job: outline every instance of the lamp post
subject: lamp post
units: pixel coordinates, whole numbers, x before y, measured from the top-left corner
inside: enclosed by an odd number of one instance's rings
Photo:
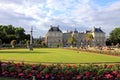
[[[33,27],[31,27],[30,36],[30,48],[29,46],[30,51],[33,51]]]
[[[83,50],[83,42],[81,42],[81,47]]]

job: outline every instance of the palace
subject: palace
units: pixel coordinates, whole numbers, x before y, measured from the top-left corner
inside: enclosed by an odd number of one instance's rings
[[[68,47],[71,45],[68,41],[71,37],[71,36],[75,36],[74,37],[76,41],[76,45],[74,45],[78,47],[82,46],[85,47],[89,45],[90,46],[92,47],[95,46],[93,47],[98,46],[104,46],[106,45],[105,41],[106,42],[105,36],[105,32],[102,31],[101,28],[97,28],[93,27],[93,29],[89,31],[87,30],[83,32],[78,32],[76,29],[73,31],[68,32],[68,31],[64,33],[59,29],[59,26],[52,26],[51,24],[50,28],[47,33],[45,38],[45,42],[48,47],[57,47],[61,46]],[[93,38],[91,39],[89,43],[88,42],[86,38],[86,36],[87,34],[91,34]]]

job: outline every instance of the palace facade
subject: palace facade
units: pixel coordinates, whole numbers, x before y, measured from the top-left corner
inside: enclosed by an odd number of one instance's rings
[[[93,27],[94,28],[89,31],[87,30],[83,32],[79,32],[75,29],[76,30],[70,31],[68,33],[68,31],[64,33],[59,29],[59,26],[52,26],[51,24],[50,28],[47,33],[45,37],[45,42],[48,47],[57,47],[61,46],[68,47],[72,44],[68,43],[68,39],[69,40],[71,36],[75,36],[74,37],[76,41],[76,46],[78,47],[82,46],[84,47],[88,46],[88,45],[93,47],[94,45],[94,47],[97,46],[104,46],[106,45],[105,41],[106,42],[105,36],[105,32],[103,32],[101,28],[97,28]],[[89,45],[87,39],[86,41],[86,36],[87,34],[91,34],[93,37],[91,41],[90,39],[90,43]]]

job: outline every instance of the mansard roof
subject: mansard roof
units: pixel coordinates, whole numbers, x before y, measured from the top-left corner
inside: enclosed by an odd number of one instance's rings
[[[74,31],[72,32],[77,33],[79,32],[76,30],[76,27]]]
[[[96,28],[94,27],[92,31],[95,32],[105,33],[100,29],[102,28]]]
[[[85,33],[91,33],[91,30],[85,30]]]
[[[55,27],[57,26],[51,26],[51,27],[48,32],[62,32],[59,28],[59,26]]]
[[[72,30],[70,31],[67,30],[66,34],[78,33],[79,33],[75,27],[75,30],[73,32]]]

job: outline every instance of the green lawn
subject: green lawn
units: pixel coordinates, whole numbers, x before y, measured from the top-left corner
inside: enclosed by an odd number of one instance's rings
[[[79,63],[94,62],[120,62],[120,57],[105,55],[92,53],[82,52],[77,53],[77,51],[63,49],[57,48],[35,48],[34,51],[30,51],[27,49],[14,49],[0,50],[0,59],[12,60],[16,60],[20,61],[24,60],[25,61],[40,62],[50,62],[65,63]]]

